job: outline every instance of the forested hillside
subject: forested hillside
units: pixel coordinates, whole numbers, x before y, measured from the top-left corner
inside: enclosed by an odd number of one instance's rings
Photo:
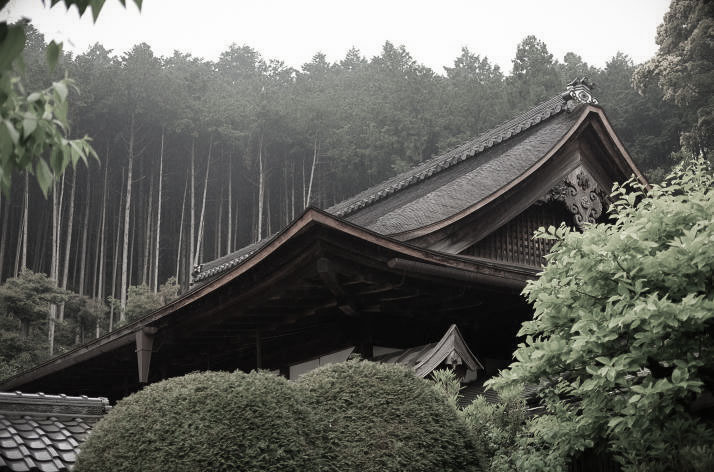
[[[44,37],[30,28],[25,53],[24,83],[30,91],[45,87],[66,74],[76,81],[77,89],[70,92],[71,137],[91,136],[100,159],[67,171],[46,199],[33,178],[15,174],[10,195],[1,197],[0,282],[20,274],[22,267],[53,276],[60,286],[104,303],[110,297],[123,300],[129,287],[144,284],[154,291],[172,276],[186,289],[192,265],[210,260],[277,231],[310,204],[324,208],[486,130],[562,90],[575,77],[589,76],[598,86],[594,92],[638,165],[655,181],[673,162],[669,155],[679,148],[679,134],[686,126],[679,110],[662,102],[657,89],[640,96],[630,85],[635,66],[626,55],[618,53],[603,69],[592,67],[574,52],[554,59],[543,42],[529,35],[515,50],[511,75],[467,48],[442,72],[425,67],[404,48],[385,42],[380,55],[367,59],[357,50],[347,51],[341,61],[332,64],[320,53],[298,71],[247,46],[233,45],[212,62],[176,51],[171,57],[156,57],[147,44],[136,45],[127,54],[115,55],[98,44],[79,56],[64,55],[53,74],[46,69]],[[99,310],[99,333],[109,329],[109,310]],[[80,336],[67,336],[59,342],[66,347],[80,340]]]

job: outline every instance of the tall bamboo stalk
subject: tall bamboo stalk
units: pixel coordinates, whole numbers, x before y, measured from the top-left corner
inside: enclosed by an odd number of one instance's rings
[[[128,165],[126,187],[126,195],[124,221],[123,251],[122,262],[121,288],[120,295],[120,321],[124,322],[126,318],[127,291],[128,275],[129,230],[131,202],[132,176],[134,153],[134,114],[132,113],[130,121],[130,132],[128,156]]]
[[[203,236],[205,217],[205,212],[208,180],[209,174],[212,149],[212,138],[209,142],[209,148],[206,167],[206,171],[204,180],[204,184],[202,201],[202,205],[199,223],[198,234],[196,242],[196,251],[195,258],[192,265],[198,265],[199,257],[201,254],[201,247]]]
[[[161,231],[162,192],[163,172],[164,140],[165,131],[162,127],[160,155],[160,163],[158,181],[158,191],[157,204],[156,225],[155,244],[154,255],[154,274],[153,278],[154,286],[153,284],[154,293],[158,293],[159,262],[160,237]]]

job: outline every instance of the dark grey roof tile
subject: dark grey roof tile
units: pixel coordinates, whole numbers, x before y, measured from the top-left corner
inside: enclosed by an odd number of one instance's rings
[[[60,451],[59,455],[64,462],[69,463],[74,463],[76,460],[77,455],[74,450],[70,450],[68,451]]]
[[[6,449],[2,452],[2,454],[6,459],[13,460],[19,460],[24,458],[23,454],[22,454],[17,446],[14,446],[14,447]]]
[[[60,451],[70,451],[74,450],[75,446],[71,444],[68,440],[61,440],[55,442],[54,445],[55,448]]]
[[[45,462],[47,461],[51,461],[52,457],[47,450],[43,448],[44,449],[32,449],[30,452],[32,456],[32,457],[36,462],[39,461]]]
[[[22,460],[8,460],[7,463],[8,470],[15,472],[29,472],[30,468],[25,460],[21,459]]]
[[[39,462],[38,464],[37,462],[38,469],[42,472],[60,472],[61,469],[58,469],[53,462]]]
[[[24,440],[23,442],[25,446],[31,449],[36,449],[40,448],[44,449],[46,445],[42,440],[38,439],[30,439],[28,440]]]
[[[9,438],[5,439],[0,439],[0,449],[7,449],[16,447],[18,443],[13,439],[12,438]]]

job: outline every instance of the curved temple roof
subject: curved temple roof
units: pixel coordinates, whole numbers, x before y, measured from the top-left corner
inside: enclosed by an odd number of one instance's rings
[[[523,174],[555,147],[579,122],[587,111],[587,105],[597,103],[584,83],[573,83],[569,85],[566,91],[489,131],[441,155],[434,157],[411,169],[327,209],[328,213],[380,234],[394,236],[433,224],[448,218],[491,195]],[[251,257],[270,241],[271,237],[249,245],[223,257],[197,266],[194,272],[193,282],[201,282],[232,269]]]

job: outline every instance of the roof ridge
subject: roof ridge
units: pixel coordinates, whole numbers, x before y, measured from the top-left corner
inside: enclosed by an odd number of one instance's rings
[[[338,217],[344,217],[383,199],[396,192],[424,180],[507,140],[558,114],[565,109],[572,109],[569,102],[574,98],[568,90],[541,103],[464,143],[415,165],[414,167],[335,205],[326,210]]]

